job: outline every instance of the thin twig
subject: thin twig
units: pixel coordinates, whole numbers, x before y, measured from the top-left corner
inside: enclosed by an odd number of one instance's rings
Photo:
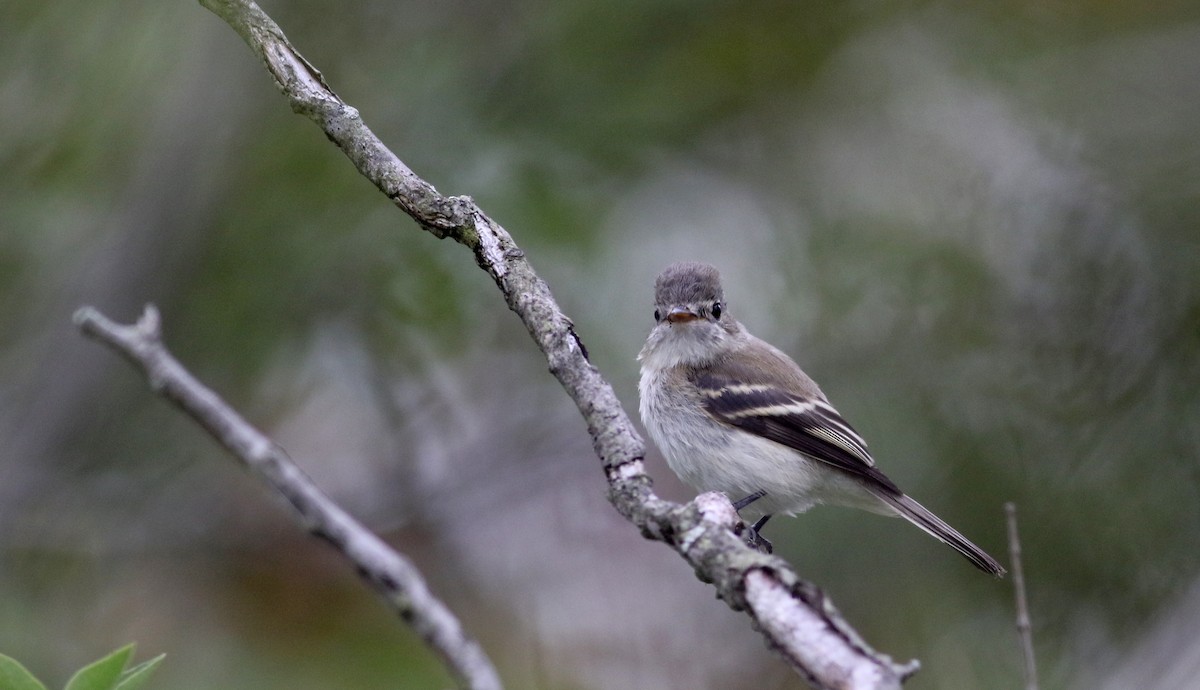
[[[493,665],[477,642],[466,633],[453,613],[433,595],[415,567],[321,492],[278,445],[252,426],[214,392],[199,381],[171,355],[162,342],[158,310],[149,304],[136,325],[118,325],[90,306],[82,308],[75,313],[75,322],[87,335],[111,347],[145,374],[153,390],[181,408],[252,472],[263,479],[288,501],[310,533],[328,542],[352,562],[358,572],[441,658],[461,687],[477,690],[500,690],[501,683]]]
[[[1021,556],[1021,548],[1017,524],[1017,512],[1015,503],[1007,502],[1005,506],[1010,557],[1016,606],[1016,626],[1023,654],[1025,686],[1025,690],[1038,690],[1038,684],[1031,628],[1031,621],[1028,608]]]

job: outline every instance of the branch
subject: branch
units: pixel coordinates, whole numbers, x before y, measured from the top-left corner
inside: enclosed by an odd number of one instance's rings
[[[1021,645],[1024,663],[1025,690],[1038,690],[1036,664],[1031,629],[1031,621],[1028,609],[1021,557],[1022,553],[1017,525],[1017,512],[1015,503],[1009,501],[1005,506],[1009,547],[1017,616],[1016,626]]]
[[[708,493],[683,506],[657,498],[643,467],[644,445],[609,384],[590,363],[573,326],[506,230],[486,215],[468,196],[445,196],[416,175],[367,128],[357,110],[342,101],[327,85],[322,75],[292,47],[280,29],[257,5],[246,0],[201,0],[202,4],[226,21],[261,59],[294,110],[315,122],[367,178],[425,230],[440,238],[450,238],[470,249],[478,266],[489,274],[548,360],[550,370],[576,404],[585,421],[609,484],[609,499],[648,538],[667,542],[689,562],[701,579],[714,585],[720,598],[736,610],[745,611],[777,652],[817,688],[895,688],[919,667],[915,661],[900,665],[866,645],[817,588],[801,580],[786,562],[749,549],[734,532],[743,526],[725,496]],[[262,438],[258,449],[276,460],[268,464],[274,468],[283,456]],[[149,369],[152,385],[163,389],[162,378]],[[85,313],[84,321],[98,323],[95,313]],[[162,391],[170,397],[176,389],[168,386]]]
[[[466,634],[455,616],[429,590],[416,568],[322,493],[281,448],[243,419],[237,412],[187,371],[162,344],[159,313],[151,304],[134,326],[118,325],[90,306],[77,310],[74,320],[84,333],[117,351],[145,374],[152,389],[181,408],[251,471],[263,479],[288,501],[310,533],[326,541],[352,562],[359,573],[440,657],[461,687],[477,690],[500,690],[501,684],[493,665],[476,641]]]

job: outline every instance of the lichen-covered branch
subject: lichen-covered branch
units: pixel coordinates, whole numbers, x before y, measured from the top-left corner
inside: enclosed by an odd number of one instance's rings
[[[91,307],[80,308],[74,319],[83,332],[116,350],[145,374],[152,389],[182,409],[251,471],[262,478],[289,502],[310,533],[328,542],[352,562],[358,572],[440,657],[461,687],[476,690],[500,690],[501,684],[494,666],[477,642],[465,633],[455,615],[431,593],[415,567],[321,492],[281,449],[196,378],[172,356],[161,341],[159,312],[149,305],[136,325],[118,325]]]
[[[425,229],[440,238],[451,238],[472,250],[476,264],[492,277],[511,309],[518,315],[547,359],[550,370],[571,397],[584,418],[609,485],[609,500],[648,538],[664,541],[680,553],[732,608],[746,612],[774,650],[817,688],[895,688],[918,668],[915,661],[901,666],[866,645],[816,587],[802,581],[784,561],[749,549],[734,532],[742,525],[725,496],[706,494],[683,506],[658,499],[643,468],[644,445],[608,383],[591,364],[573,327],[512,237],[468,197],[445,196],[416,175],[368,129],[357,110],[345,103],[329,87],[320,73],[292,47],[280,29],[256,4],[242,0],[201,0],[202,4],[226,21],[259,56],[294,110],[315,122],[366,178]]]

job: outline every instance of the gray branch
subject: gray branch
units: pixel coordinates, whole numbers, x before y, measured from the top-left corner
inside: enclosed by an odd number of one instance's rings
[[[866,645],[818,588],[801,580],[785,561],[749,549],[738,536],[743,525],[725,496],[707,493],[682,506],[656,497],[643,467],[644,445],[608,383],[590,363],[573,327],[511,236],[468,197],[443,195],[411,170],[366,127],[357,110],[342,101],[329,87],[320,73],[293,48],[280,29],[256,4],[242,0],[201,0],[202,4],[226,21],[259,56],[295,111],[314,121],[368,179],[424,229],[441,238],[450,238],[472,250],[477,265],[489,274],[547,359],[550,370],[576,404],[585,421],[608,482],[610,502],[648,538],[669,543],[693,567],[698,577],[716,588],[719,597],[736,610],[745,611],[773,649],[817,688],[894,689],[919,667],[916,661],[900,665]]]
[[[321,492],[280,447],[252,426],[214,392],[202,384],[173,357],[161,341],[160,318],[154,306],[147,306],[136,325],[119,326],[91,307],[80,308],[74,319],[83,332],[116,350],[145,374],[152,389],[182,409],[250,470],[262,478],[289,502],[310,533],[328,542],[354,564],[358,572],[440,657],[461,687],[477,690],[500,690],[501,683],[493,665],[477,642],[465,633],[456,617],[431,592],[415,567]]]
[[[1013,575],[1013,582],[1016,612],[1016,627],[1022,652],[1025,690],[1038,690],[1037,670],[1031,628],[1031,620],[1029,612],[1023,571],[1022,554],[1017,521],[1017,510],[1015,502],[1007,502],[1005,506],[1010,558]]]

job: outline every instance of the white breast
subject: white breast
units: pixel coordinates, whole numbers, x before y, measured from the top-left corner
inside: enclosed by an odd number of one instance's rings
[[[834,496],[845,488],[858,495],[862,490],[855,484],[842,488],[843,481],[828,468],[787,447],[721,423],[710,417],[696,400],[666,394],[667,371],[643,365],[639,385],[641,417],[649,435],[662,452],[672,470],[687,484],[700,491],[722,491],[735,501],[761,489],[768,494],[742,512],[745,517],[777,512],[793,513],[802,512],[820,502],[843,503]]]

